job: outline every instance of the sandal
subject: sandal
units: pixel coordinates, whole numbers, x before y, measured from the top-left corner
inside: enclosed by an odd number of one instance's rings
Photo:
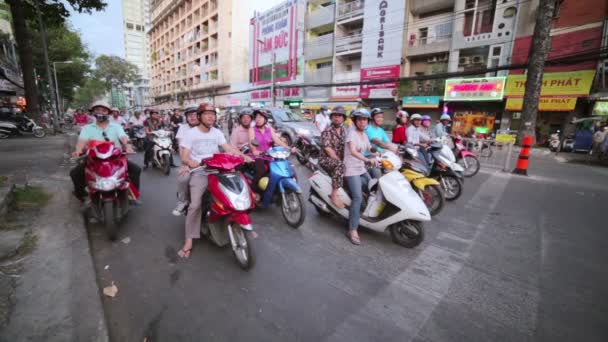
[[[357,246],[361,245],[361,242],[359,237],[358,236],[354,236],[349,233],[351,232],[347,232],[346,235],[346,236],[350,241],[353,245],[357,245]]]
[[[183,248],[178,251],[178,256],[185,259],[189,258],[190,254],[192,250],[192,248],[188,249],[183,249]]]

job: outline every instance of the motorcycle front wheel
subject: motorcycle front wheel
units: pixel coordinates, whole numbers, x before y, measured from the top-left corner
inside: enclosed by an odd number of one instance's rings
[[[467,177],[471,177],[475,175],[479,172],[480,168],[480,163],[479,161],[476,157],[469,155],[463,158],[459,159],[458,164],[462,166],[464,170],[464,176]]]
[[[109,240],[114,241],[117,239],[118,229],[118,208],[116,202],[102,202],[103,222]]]
[[[231,242],[232,251],[239,266],[244,270],[248,270],[252,268],[255,263],[255,259],[252,245],[250,237],[251,232],[240,228],[241,227],[234,228],[234,223],[228,225],[229,234],[233,240]]]
[[[446,201],[452,201],[457,199],[462,195],[463,182],[455,176],[449,175],[445,175],[441,177],[440,182],[443,188]]]
[[[46,130],[45,132],[44,128],[35,128],[33,131],[33,135],[37,138],[42,138],[46,136]]]
[[[440,185],[428,185],[422,190],[420,190],[420,195],[423,201],[427,207],[431,215],[431,216],[435,216],[443,209],[444,203],[444,196],[441,189]]]
[[[2,132],[0,132],[0,139],[5,139],[9,138],[10,135],[6,133]]]
[[[166,154],[162,156],[162,170],[164,175],[169,175],[171,170],[171,164],[170,155]]]
[[[413,221],[409,220],[405,220],[394,224],[388,227],[393,241],[394,242],[399,245],[408,248],[412,248],[418,246],[424,239],[425,233],[421,222]]]
[[[293,228],[299,228],[304,221],[305,215],[304,210],[304,202],[301,194],[296,192],[286,192],[283,196],[281,202],[281,209],[283,217],[289,226]]]

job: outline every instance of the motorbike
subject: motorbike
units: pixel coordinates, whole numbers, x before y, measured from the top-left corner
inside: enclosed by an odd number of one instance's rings
[[[130,138],[133,144],[137,151],[144,151],[144,141],[146,137],[146,135],[144,127],[140,125],[135,125],[137,126],[133,126],[130,130]]]
[[[4,139],[16,135],[32,135],[37,138],[41,138],[45,137],[46,133],[45,129],[37,124],[30,118],[24,115],[17,121],[0,121],[0,139]]]
[[[553,133],[550,135],[548,144],[551,152],[558,152],[560,145],[560,131],[558,130],[557,132]]]
[[[454,145],[454,155],[455,153],[457,163],[461,165],[464,169],[463,177],[471,177],[475,175],[479,172],[480,168],[480,163],[476,154],[466,148],[461,137],[451,137]]]
[[[191,171],[204,170],[208,173],[208,186],[206,191],[203,195],[203,218],[201,224],[201,234],[217,246],[222,247],[230,244],[234,256],[239,266],[246,271],[254,267],[255,259],[252,243],[252,236],[253,232],[252,223],[248,212],[255,208],[255,197],[246,179],[241,172],[235,170],[244,162],[243,157],[219,153],[202,161],[202,166]]]
[[[351,200],[345,188],[339,189],[339,196],[344,204],[344,208],[337,208],[330,199],[332,188],[331,178],[321,169],[314,171],[309,180],[311,186],[309,200],[321,215],[326,216],[332,215],[346,219],[349,217],[349,210],[362,210],[360,221],[360,226],[379,232],[389,231],[393,242],[407,248],[412,248],[420,244],[424,238],[423,222],[431,221],[431,216],[425,204],[415,190],[411,187],[410,183],[399,171],[402,166],[401,159],[395,154],[389,151],[384,151],[379,159],[384,174],[378,179],[372,179],[364,192],[362,208],[350,208]]]
[[[306,166],[313,171],[319,168],[318,164],[321,151],[321,136],[311,136],[299,135],[295,141],[294,146],[297,150],[296,154],[296,158],[300,164]]]
[[[575,143],[574,134],[570,134],[568,135],[567,135],[562,144],[562,146],[561,151],[566,152],[573,152]]]
[[[121,148],[108,141],[90,141],[85,157],[86,161],[85,178],[87,191],[91,201],[91,206],[85,216],[94,218],[103,225],[110,240],[115,240],[121,223],[129,211],[129,198],[136,199],[140,196],[138,191],[128,178],[127,159]]]
[[[443,208],[445,200],[441,184],[436,180],[426,176],[430,171],[427,164],[419,159],[419,154],[413,145],[409,144],[400,148],[400,151],[403,157],[403,166],[400,170],[403,176],[411,183],[412,187],[419,195],[427,207],[432,217],[440,213]]]
[[[464,168],[456,162],[455,156],[451,149],[446,145],[437,141],[432,143],[428,149],[428,154],[431,159],[429,163],[430,167],[430,171],[429,176],[438,180],[442,186],[446,200],[451,201],[455,200],[461,196],[463,189],[464,175]]]
[[[165,175],[169,175],[171,170],[172,160],[173,144],[171,136],[171,132],[166,130],[161,129],[152,132],[152,141],[153,145],[152,152],[152,166],[160,168]]]

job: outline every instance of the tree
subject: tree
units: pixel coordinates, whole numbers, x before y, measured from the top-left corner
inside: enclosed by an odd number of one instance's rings
[[[100,81],[93,77],[89,77],[86,81],[83,86],[78,88],[75,93],[73,100],[71,103],[74,107],[82,107],[87,108],[90,104],[94,102],[104,95],[107,91],[104,83]]]
[[[23,76],[24,88],[28,105],[28,113],[35,118],[40,117],[39,109],[33,58],[31,51],[31,47],[32,43],[31,39],[32,33],[28,30],[27,23],[27,19],[35,19],[33,1],[37,1],[44,18],[49,21],[64,22],[69,15],[67,4],[79,13],[92,13],[92,11],[99,11],[104,9],[106,5],[105,0],[6,0],[11,8],[15,38]]]
[[[122,87],[122,85],[135,81],[138,77],[138,68],[131,63],[117,56],[100,55],[95,61],[96,69],[95,67],[94,75],[96,79],[104,83],[107,91],[111,90],[113,86]]]

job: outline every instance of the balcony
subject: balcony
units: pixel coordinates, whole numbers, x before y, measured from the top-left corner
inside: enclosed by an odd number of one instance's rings
[[[455,4],[455,0],[410,0],[410,10],[413,15],[419,15],[437,11],[446,9],[453,8]]]
[[[446,36],[421,38],[409,41],[408,46],[406,50],[406,54],[408,57],[424,55],[436,54],[449,51],[452,37],[450,34]]]
[[[363,15],[364,9],[364,0],[356,0],[346,3],[340,4],[338,10],[338,14],[337,21],[343,21],[352,19],[357,18]]]
[[[308,70],[305,75],[305,83],[331,83],[332,77],[332,68],[330,67],[325,67],[327,68],[322,68],[318,69]]]
[[[346,55],[356,53],[360,53],[362,48],[362,34],[350,35],[352,36],[341,37],[337,38],[336,41],[335,52],[337,56]]]
[[[334,34],[329,34],[323,36],[306,41],[305,46],[304,52],[306,60],[311,60],[329,57],[331,57],[333,53],[332,48]]]
[[[312,29],[326,25],[333,24],[335,15],[335,6],[334,4],[324,7],[320,7],[316,10],[307,14],[307,25],[308,29]]]

